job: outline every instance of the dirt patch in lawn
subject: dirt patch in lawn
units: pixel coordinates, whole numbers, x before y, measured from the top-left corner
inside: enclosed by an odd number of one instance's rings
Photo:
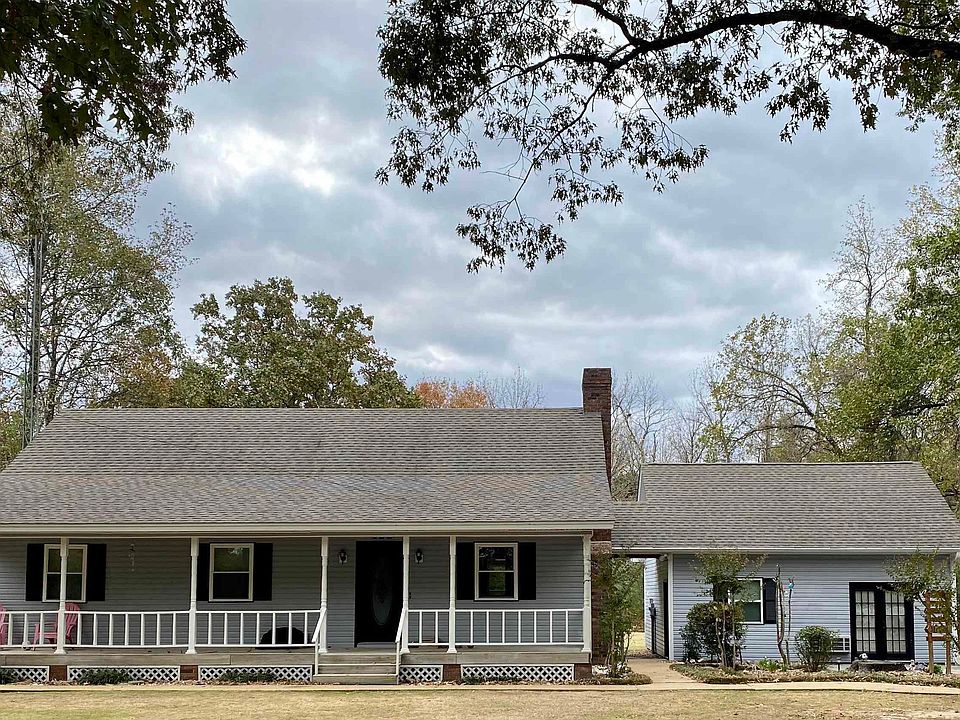
[[[238,686],[224,687],[55,688],[37,691],[19,690],[0,692],[0,720],[180,720],[295,720],[310,719],[351,720],[382,718],[393,720],[435,720],[439,718],[517,720],[634,720],[713,720],[722,717],[750,720],[960,720],[960,697],[901,695],[867,692],[797,692],[712,690],[659,692],[630,690],[562,692],[465,689],[461,691],[339,692],[303,687],[263,688]]]

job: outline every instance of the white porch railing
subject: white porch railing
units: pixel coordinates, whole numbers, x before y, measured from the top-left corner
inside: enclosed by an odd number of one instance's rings
[[[4,620],[5,628],[5,634],[1,628],[0,633],[3,640],[2,647],[7,649],[12,648],[24,648],[38,646],[44,643],[43,634],[56,632],[58,613],[57,609],[54,605],[50,610],[36,611],[8,611]],[[37,638],[38,627],[41,632]],[[50,640],[46,644],[53,644]]]
[[[312,634],[321,617],[321,610],[285,610],[263,611],[239,610],[203,610],[197,612],[197,647],[219,648],[224,647],[312,647],[315,643]],[[76,613],[76,622],[72,627],[68,617],[67,628],[70,632],[66,640],[67,648],[168,648],[187,647],[189,639],[189,611],[115,612],[82,610]],[[6,612],[6,637],[0,628],[1,647],[7,649],[55,645],[52,635],[57,631],[58,614],[56,609],[45,611],[20,611]],[[45,640],[44,634],[52,636]]]
[[[448,627],[449,609],[409,609],[408,614],[408,637],[410,646],[439,646],[448,644]]]
[[[312,632],[320,618],[321,610],[287,610],[265,611],[233,610],[205,610],[197,612],[197,647],[252,647],[263,646],[286,647],[309,647],[313,645]]]
[[[67,647],[144,648],[171,648],[186,645],[189,619],[188,611],[121,612],[79,611],[73,637],[67,639]],[[57,620],[54,612],[49,630],[55,632]]]
[[[584,608],[544,609],[481,609],[455,609],[456,624],[455,635],[457,645],[582,645]],[[410,609],[408,617],[409,646],[446,646],[449,640],[449,609]]]
[[[564,645],[583,643],[583,608],[558,609],[482,609],[456,610],[458,643],[473,645]]]

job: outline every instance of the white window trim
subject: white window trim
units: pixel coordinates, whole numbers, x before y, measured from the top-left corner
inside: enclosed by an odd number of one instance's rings
[[[759,593],[760,616],[760,621],[744,621],[744,625],[763,625],[765,621],[764,582],[763,578],[745,578],[739,581],[744,583],[751,582],[759,583],[760,595]],[[745,605],[749,603],[741,603]],[[748,604],[753,604],[752,602]]]
[[[49,569],[49,555],[51,549],[55,549],[59,552],[60,548],[60,544],[44,544],[44,551],[43,578],[42,597],[42,602],[55,603],[59,603],[59,598],[47,599],[48,575],[54,573],[59,574],[60,567],[53,570]],[[86,603],[87,581],[87,561],[88,553],[86,544],[70,544],[68,547],[68,557],[70,550],[82,550],[82,564],[81,595],[81,599],[75,599],[67,597],[66,602],[74,602],[80,604]]]
[[[230,602],[253,602],[254,568],[254,543],[211,543],[209,550],[209,567],[208,590],[209,602],[227,603]],[[247,548],[249,552],[249,561],[248,572],[249,574],[247,598],[237,598],[223,599],[214,597],[214,562],[215,550],[224,548],[230,549],[243,548]],[[220,574],[240,574],[244,571],[215,571]]]
[[[519,543],[515,542],[484,542],[474,544],[474,574],[475,586],[474,601],[479,602],[517,601],[519,597],[519,556],[518,547]],[[483,571],[488,573],[493,572],[512,572],[514,577],[514,586],[512,598],[507,596],[501,597],[481,597],[479,593],[479,578],[481,571],[479,567],[479,557],[481,548],[489,548],[492,547],[505,547],[513,549],[513,564],[514,566],[512,571]]]

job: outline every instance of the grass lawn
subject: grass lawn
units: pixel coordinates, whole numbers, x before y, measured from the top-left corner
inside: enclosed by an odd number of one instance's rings
[[[4,720],[107,720],[159,718],[166,720],[303,720],[309,718],[356,720],[372,718],[391,720],[463,720],[494,718],[498,720],[558,719],[607,720],[636,718],[672,720],[732,718],[739,720],[887,720],[931,720],[960,717],[960,696],[895,695],[877,692],[835,691],[754,691],[708,690],[655,692],[633,691],[500,691],[472,689],[457,691],[351,692],[322,691],[308,688],[201,687],[71,688],[65,687],[41,691],[6,689],[0,693],[0,717]]]
[[[647,649],[645,643],[643,631],[630,634],[628,642],[628,655],[632,657],[639,656]]]

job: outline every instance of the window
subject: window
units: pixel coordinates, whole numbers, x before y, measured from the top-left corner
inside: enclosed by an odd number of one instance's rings
[[[750,624],[762,624],[764,620],[763,615],[763,581],[760,579],[749,579],[742,581],[739,589],[736,594],[735,601],[741,603],[743,612],[744,622]]]
[[[211,544],[209,595],[210,601],[253,601],[253,544],[235,545]]]
[[[84,603],[86,599],[86,577],[87,545],[70,545],[68,549],[66,581],[66,602]],[[44,545],[43,601],[48,602],[59,602],[60,594],[60,568],[61,562],[59,545]]]
[[[475,600],[517,600],[517,592],[516,563],[518,551],[518,543],[495,543],[479,544],[475,546],[476,557]]]

